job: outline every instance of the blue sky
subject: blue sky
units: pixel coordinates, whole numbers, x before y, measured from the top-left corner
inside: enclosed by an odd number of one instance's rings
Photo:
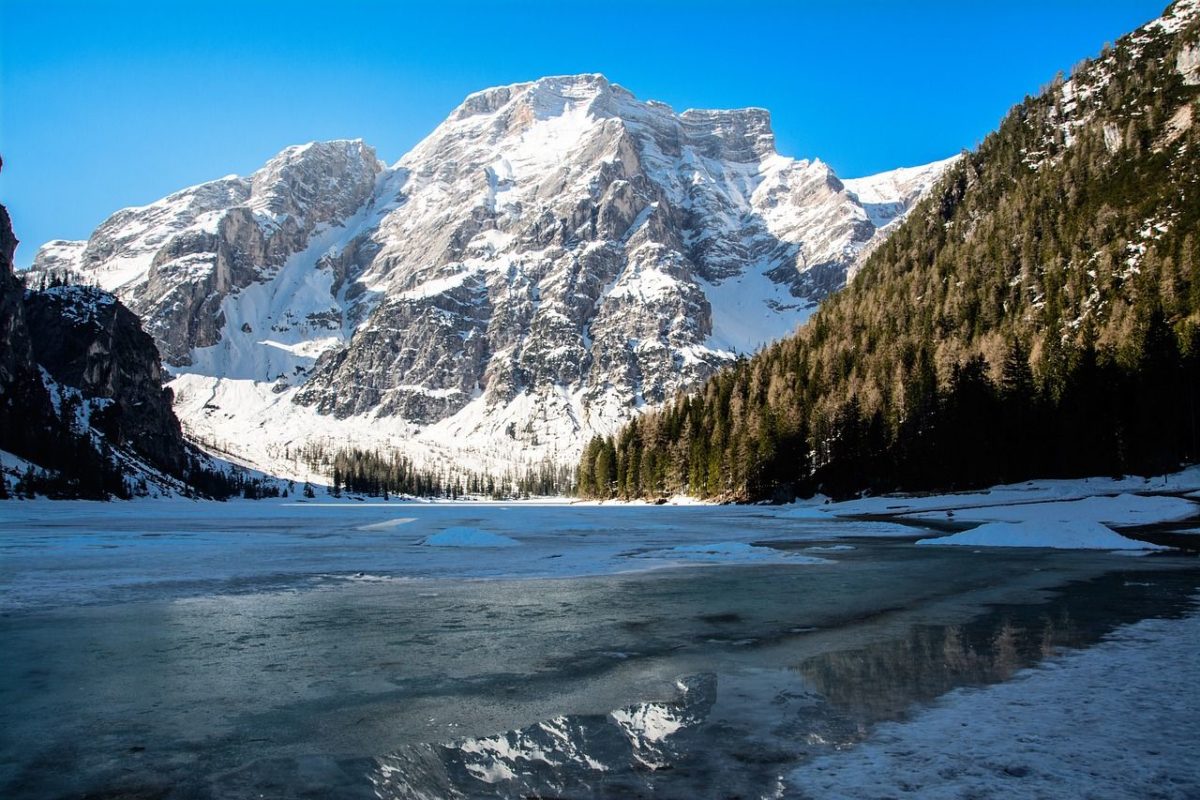
[[[248,174],[286,145],[319,139],[363,137],[389,163],[400,158],[472,90],[554,74],[601,72],[645,99],[660,99],[676,108],[762,106],[771,110],[780,153],[821,158],[845,178],[938,159],[975,145],[1012,105],[1108,42],[1160,13],[1167,0],[1006,0],[1002,2],[703,2],[418,3],[386,2],[121,2],[117,0],[0,0],[0,201],[9,207],[19,239],[18,265],[28,265],[40,243],[53,238],[83,238],[110,213],[124,206],[146,203],[185,186],[233,173]]]

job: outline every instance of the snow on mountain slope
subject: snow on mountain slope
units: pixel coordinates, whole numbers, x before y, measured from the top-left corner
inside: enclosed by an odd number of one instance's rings
[[[393,167],[387,168],[360,141],[315,143],[285,150],[247,180],[233,176],[179,192],[153,204],[116,213],[85,243],[51,242],[38,253],[34,271],[71,273],[116,291],[144,320],[174,374],[178,410],[188,429],[260,467],[288,468],[266,451],[292,452],[302,442],[395,443],[417,461],[455,461],[490,467],[573,457],[592,432],[610,432],[640,409],[697,384],[722,365],[794,330],[825,295],[840,288],[864,251],[905,212],[948,162],[843,183],[822,163],[777,155],[768,112],[761,109],[674,112],[662,103],[644,102],[598,74],[554,77],[477,92]]]
[[[944,170],[956,161],[958,156],[953,157],[922,166],[900,168],[869,176],[844,180],[843,184],[847,190],[854,194],[867,212],[873,224],[880,229],[899,221],[914,201],[930,188]]]
[[[846,190],[852,193],[864,208],[877,232],[871,243],[862,252],[858,260],[851,267],[848,277],[853,278],[866,256],[893,228],[901,222],[913,206],[933,185],[945,170],[958,159],[958,155],[922,166],[901,168],[869,176],[842,181]]]

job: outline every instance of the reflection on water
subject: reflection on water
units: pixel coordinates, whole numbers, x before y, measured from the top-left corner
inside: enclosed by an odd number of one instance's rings
[[[1186,614],[1196,577],[1158,574],[1144,580],[1114,574],[1076,586],[1040,604],[1003,606],[962,624],[914,626],[901,636],[808,657],[785,669],[752,667],[680,678],[677,697],[663,702],[643,703],[599,714],[561,716],[494,736],[409,746],[377,759],[370,776],[377,797],[399,800],[489,797],[516,798],[587,797],[777,797],[785,788],[781,778],[803,759],[860,742],[877,722],[895,719],[957,687],[995,683],[1068,648],[1090,646],[1118,625],[1141,619],[1152,609],[1155,617]]]
[[[1009,553],[985,557],[950,547],[926,551],[904,543],[862,541],[824,565],[735,567],[549,581],[306,582],[292,588],[0,614],[0,792],[5,800],[94,797],[202,798],[755,797],[778,795],[781,778],[801,759],[860,741],[879,720],[892,719],[958,685],[994,682],[1062,647],[1087,646],[1117,625],[1152,616],[1181,614],[1198,581],[1194,563],[1168,557],[1131,562],[1102,555]]]
[[[380,798],[444,798],[487,793],[489,787],[504,795],[546,797],[570,796],[603,792],[620,796],[635,796],[654,787],[651,777],[658,770],[669,769],[688,756],[681,746],[688,733],[705,725],[716,699],[716,677],[708,674],[679,680],[679,699],[666,703],[642,703],[603,715],[564,716],[496,736],[471,739],[444,745],[414,745],[379,759],[378,771],[371,777]]]
[[[1007,616],[992,616],[969,625],[925,626],[914,629],[908,638],[878,642],[857,650],[833,653],[810,659],[794,668],[807,682],[847,717],[865,723],[898,717],[913,703],[933,700],[955,687],[999,682],[1008,679],[1015,671],[1067,649],[1090,643],[1085,627],[1075,623],[1065,607],[1023,624]]]

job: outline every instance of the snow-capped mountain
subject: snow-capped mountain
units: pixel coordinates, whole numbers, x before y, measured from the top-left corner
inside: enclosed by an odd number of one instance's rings
[[[871,240],[859,253],[848,272],[848,279],[853,279],[866,257],[894,228],[900,224],[914,205],[936,182],[949,166],[957,160],[959,155],[922,166],[896,169],[875,175],[842,181],[845,189],[852,193],[863,207],[876,230]]]
[[[641,100],[599,75],[579,75],[495,88],[471,95],[438,128],[391,168],[360,140],[289,147],[249,178],[229,176],[111,216],[84,242],[51,242],[40,249],[33,270],[73,274],[115,292],[142,317],[172,370],[179,414],[192,433],[261,466],[280,468],[283,448],[320,440],[402,448],[417,461],[441,458],[493,466],[544,458],[571,459],[592,433],[610,431],[641,408],[698,383],[735,357],[791,332],[826,295],[842,286],[863,252],[910,208],[948,162],[842,183],[826,164],[778,155],[768,113],[760,109],[674,112],[662,103]]]

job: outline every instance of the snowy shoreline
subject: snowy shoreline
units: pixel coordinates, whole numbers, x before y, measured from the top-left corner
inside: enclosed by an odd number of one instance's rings
[[[1149,619],[1120,628],[1089,649],[1072,652],[1022,672],[1009,681],[987,687],[955,690],[907,721],[882,724],[864,743],[838,753],[822,756],[790,773],[789,788],[804,798],[883,798],[904,794],[937,800],[966,797],[1102,797],[1120,800],[1153,797],[1183,800],[1200,795],[1200,766],[1195,758],[1195,743],[1200,737],[1200,694],[1194,690],[1200,674],[1200,598],[1190,615],[1182,619]]]

